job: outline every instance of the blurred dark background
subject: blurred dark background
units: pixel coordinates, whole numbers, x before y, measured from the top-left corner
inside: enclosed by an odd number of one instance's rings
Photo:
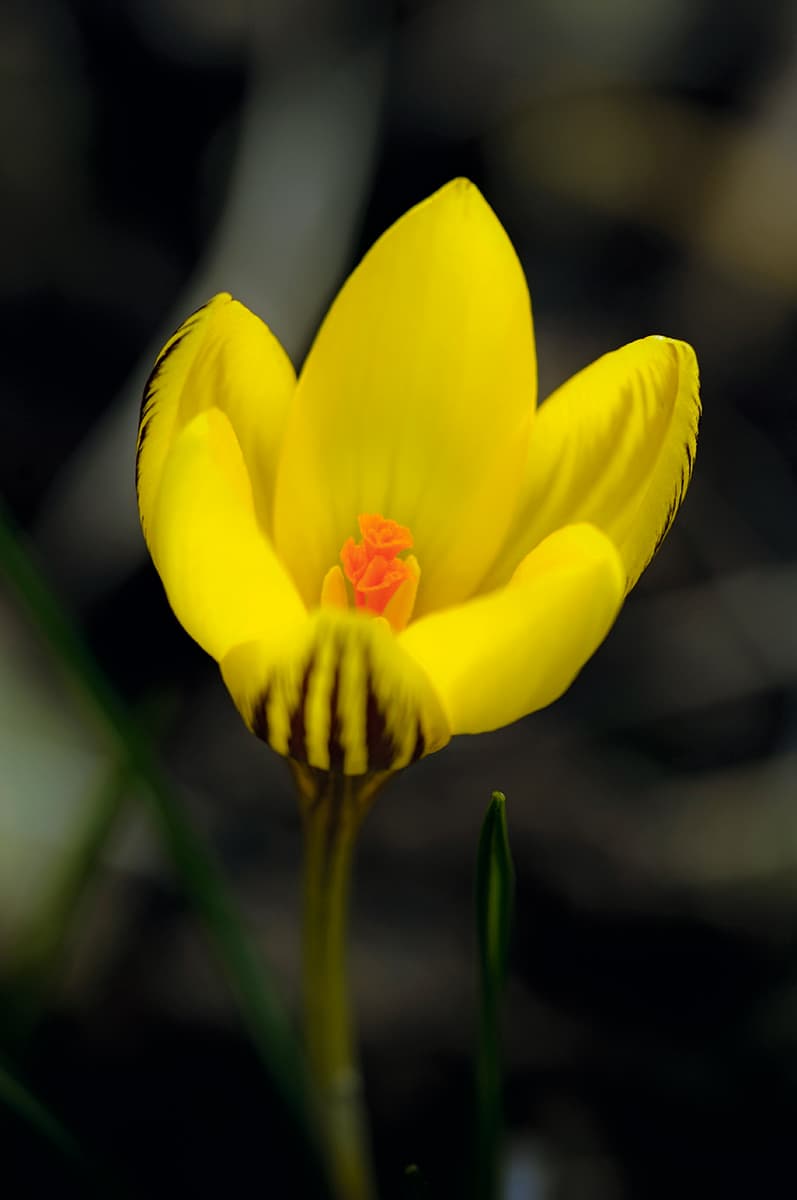
[[[464,1195],[475,993],[472,887],[477,831],[492,788],[505,789],[519,890],[507,1011],[508,1198],[562,1200],[793,1194],[797,1181],[797,608],[794,361],[797,329],[797,17],[791,3],[738,4],[708,0],[503,0],[247,4],[242,0],[7,0],[0,11],[0,494],[113,684],[150,729],[193,823],[210,842],[290,1005],[298,999],[299,824],[285,766],[244,730],[216,672],[173,619],[138,532],[132,471],[138,398],[155,352],[173,327],[214,290],[229,289],[267,320],[299,364],[328,301],[362,251],[400,212],[458,173],[474,178],[500,216],[522,256],[534,301],[542,395],[600,353],[652,331],[692,341],[701,363],[705,414],[694,482],[674,529],[601,650],[558,705],[494,735],[460,741],[401,777],[379,801],[361,836],[353,919],[353,978],[383,1196],[401,1196],[403,1166],[418,1161],[438,1197]],[[35,1002],[8,1006],[1,1051],[133,1196],[302,1195],[300,1155],[135,788],[108,824],[101,855]],[[82,845],[116,757],[107,735],[5,587],[0,592],[0,964],[13,999],[32,937]],[[3,1175],[20,1174],[9,1196],[85,1195],[85,1184],[17,1118],[0,1115]]]

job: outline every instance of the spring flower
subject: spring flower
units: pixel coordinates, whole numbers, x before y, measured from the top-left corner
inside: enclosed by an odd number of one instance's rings
[[[452,735],[496,729],[556,700],[605,638],[624,599],[667,535],[692,474],[700,410],[696,357],[687,343],[649,336],[608,354],[575,376],[536,409],[536,362],[529,297],[521,265],[502,226],[473,184],[457,179],[403,216],[380,238],[343,286],[327,315],[298,377],[272,332],[242,304],[223,293],[192,315],[166,343],[146,386],[138,443],[137,480],[142,528],[171,605],[186,630],[215,659],[245,723],[279,753],[312,768],[348,776],[393,771],[445,745]]]

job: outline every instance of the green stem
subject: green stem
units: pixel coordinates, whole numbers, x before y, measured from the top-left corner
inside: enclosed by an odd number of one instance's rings
[[[483,994],[481,1015],[479,1025],[479,1045],[477,1057],[476,1076],[478,1103],[476,1166],[474,1174],[474,1194],[477,1200],[497,1200],[500,1187],[500,1157],[502,1126],[502,1078],[498,1012],[496,1006]]]
[[[321,1127],[331,1172],[340,1200],[372,1200],[375,1195],[359,1067],[357,1060],[349,1002],[346,956],[348,906],[353,855],[358,829],[383,778],[353,777],[312,771],[292,764],[300,796],[304,829],[303,973],[306,1047],[309,1067],[318,1093]]]

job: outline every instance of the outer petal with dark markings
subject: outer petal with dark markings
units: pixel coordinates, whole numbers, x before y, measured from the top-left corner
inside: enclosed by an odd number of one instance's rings
[[[243,306],[226,295],[219,295],[187,320],[165,345],[147,384],[142,409],[137,458],[137,486],[142,528],[171,605],[184,627],[206,651],[219,660],[233,646],[269,629],[273,634],[301,623],[307,615],[292,580],[274,553],[269,533],[271,499],[282,430],[295,383],[293,367],[267,327]]]
[[[296,382],[295,371],[283,348],[265,324],[242,304],[225,293],[217,295],[184,322],[162,348],[145,388],[138,435],[136,474],[139,509],[146,538],[167,455],[179,433],[193,417],[215,406],[226,415],[239,443],[250,479],[258,516],[265,534],[270,535],[272,498],[283,432]]]
[[[235,648],[221,661],[222,676],[248,726],[279,753],[324,770],[338,770],[351,774],[398,769],[446,744],[452,733],[435,688],[424,670],[402,649],[385,619],[364,617],[358,612],[321,608],[287,636],[267,635]]]
[[[693,349],[687,343],[651,335],[604,356],[567,381],[540,407],[531,440],[520,506],[502,550],[482,589],[504,583],[524,556],[547,535],[563,525],[586,521],[603,530],[617,546],[626,570],[626,591],[632,588],[665,537],[685,495],[693,470],[700,413],[698,367]]]

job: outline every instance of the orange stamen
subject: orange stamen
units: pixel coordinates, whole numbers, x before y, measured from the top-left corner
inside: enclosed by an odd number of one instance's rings
[[[357,542],[350,536],[344,544],[340,554],[344,573],[352,585],[356,607],[375,614],[381,614],[399,589],[409,581],[414,581],[409,589],[405,588],[403,594],[414,599],[419,572],[415,558],[409,563],[397,557],[398,553],[411,547],[413,539],[409,529],[378,514],[361,514],[358,519],[363,541]],[[410,615],[403,604],[390,610],[402,613],[401,629]]]

